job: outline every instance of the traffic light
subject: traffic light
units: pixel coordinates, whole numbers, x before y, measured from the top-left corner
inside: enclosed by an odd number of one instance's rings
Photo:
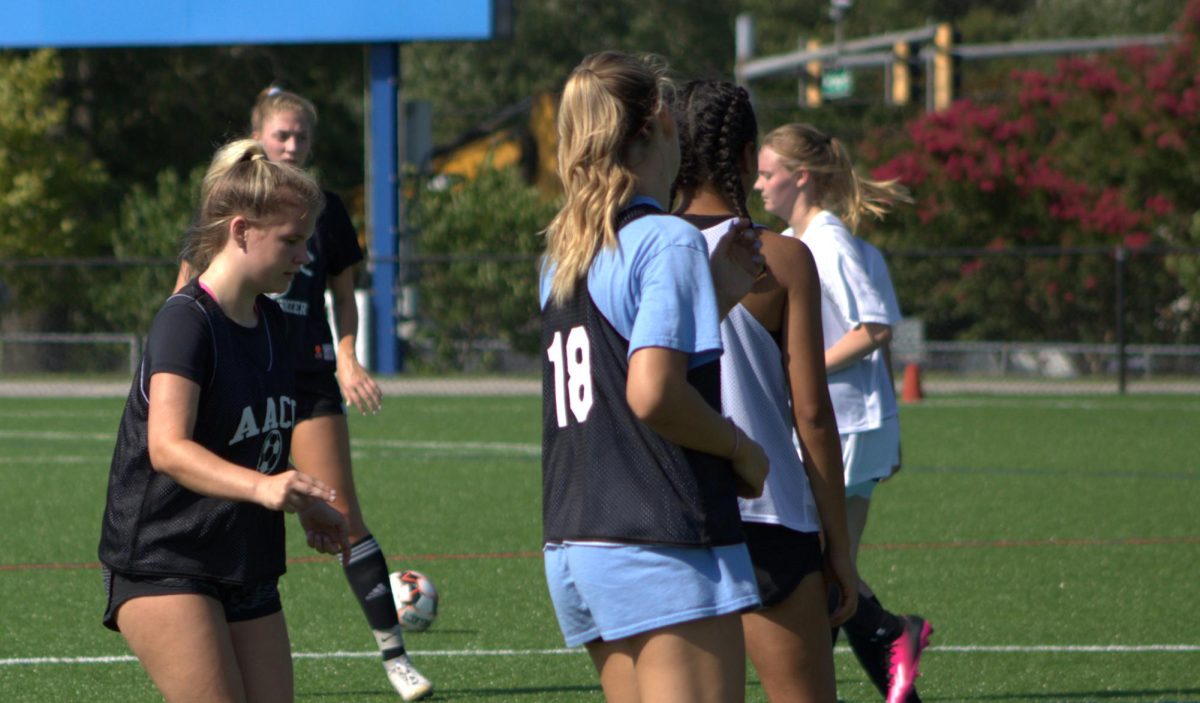
[[[960,37],[949,23],[938,24],[934,38],[933,78],[932,82],[933,94],[933,110],[938,111],[949,108],[960,85],[960,62],[952,51]]]

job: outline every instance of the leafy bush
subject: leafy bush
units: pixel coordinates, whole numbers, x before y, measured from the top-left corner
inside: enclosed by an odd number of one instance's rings
[[[98,327],[121,332],[146,333],[160,305],[172,292],[178,271],[177,261],[182,236],[186,231],[204,172],[204,165],[195,168],[187,179],[181,179],[173,169],[165,169],[158,174],[155,191],[135,184],[120,205],[120,226],[113,232],[111,244],[114,257],[133,265],[95,273],[105,281],[97,287],[95,306]]]
[[[425,183],[409,214],[417,230],[416,253],[425,260],[417,269],[419,323],[416,338],[417,365],[436,370],[493,369],[500,361],[495,342],[519,352],[536,355],[540,342],[536,257],[543,248],[541,232],[552,218],[557,208],[524,181],[516,167],[502,170],[484,168],[476,178],[434,190]]]
[[[107,176],[102,166],[88,155],[84,144],[64,133],[67,120],[66,102],[54,96],[54,89],[63,74],[58,54],[48,49],[27,53],[0,53],[0,251],[5,259],[94,256],[103,250],[112,218],[103,209]],[[66,328],[80,293],[68,269],[0,268],[7,291],[7,307],[24,312],[34,311],[59,329]],[[65,300],[60,291],[75,289],[73,296]]]
[[[1102,341],[1112,338],[1114,269],[1110,250],[1122,245],[1135,254],[1155,246],[1194,246],[1200,242],[1190,217],[1200,206],[1200,143],[1193,138],[1200,125],[1200,0],[1190,0],[1176,28],[1177,41],[1164,50],[1134,49],[1100,57],[1062,59],[1053,73],[1016,72],[1011,79],[1021,90],[991,105],[959,100],[949,110],[915,119],[898,147],[881,143],[863,155],[885,162],[873,171],[876,178],[898,178],[912,189],[918,203],[874,228],[871,238],[886,249],[972,247],[1004,252],[1015,247],[1054,246],[1093,248],[1102,253],[1022,259],[1005,256],[970,256],[959,262],[927,259],[895,268],[902,298],[912,313],[924,317],[931,334],[940,338]],[[1159,310],[1134,321],[1134,338],[1147,341],[1188,341],[1177,336],[1164,339],[1156,317],[1189,290],[1194,300],[1198,291],[1196,277],[1181,277],[1189,262],[1169,259],[1164,266],[1143,272],[1129,289],[1135,306],[1155,300]]]

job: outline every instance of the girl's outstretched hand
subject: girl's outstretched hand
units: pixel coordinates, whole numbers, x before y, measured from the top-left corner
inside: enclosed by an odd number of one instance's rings
[[[336,491],[320,480],[291,468],[287,470],[270,476],[262,476],[254,489],[253,502],[272,510],[279,510],[287,512],[297,512],[308,507],[313,500],[333,502],[336,498]]]

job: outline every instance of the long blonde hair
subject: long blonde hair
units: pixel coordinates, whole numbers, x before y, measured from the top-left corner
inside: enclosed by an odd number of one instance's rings
[[[861,177],[856,171],[849,151],[841,141],[808,124],[792,123],[774,129],[764,138],[763,145],[779,155],[781,164],[791,173],[803,168],[812,174],[816,204],[832,212],[845,222],[851,232],[855,231],[866,213],[880,219],[898,202],[912,203],[912,199],[907,190],[895,180],[877,181]]]
[[[263,223],[298,209],[304,219],[314,222],[324,206],[324,194],[314,180],[303,170],[290,164],[271,162],[260,142],[250,139],[241,139],[229,143],[217,151],[206,173],[201,186],[200,203],[192,224],[184,238],[181,256],[198,273],[203,272],[226,243],[229,222],[240,215],[254,222]]]
[[[551,298],[558,304],[570,297],[602,247],[615,248],[617,244],[616,219],[622,208],[633,198],[637,182],[626,161],[629,147],[645,136],[652,120],[668,105],[670,86],[664,63],[657,58],[609,51],[588,55],[571,73],[564,88],[558,115],[558,174],[565,190],[565,202],[546,230],[547,243],[543,266],[556,265],[551,284]]]

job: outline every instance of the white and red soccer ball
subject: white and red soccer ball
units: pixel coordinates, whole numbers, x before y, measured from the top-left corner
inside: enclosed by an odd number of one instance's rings
[[[428,629],[436,619],[438,606],[438,594],[432,582],[422,573],[411,570],[390,573],[389,577],[398,618],[401,626],[407,631],[419,632]]]

